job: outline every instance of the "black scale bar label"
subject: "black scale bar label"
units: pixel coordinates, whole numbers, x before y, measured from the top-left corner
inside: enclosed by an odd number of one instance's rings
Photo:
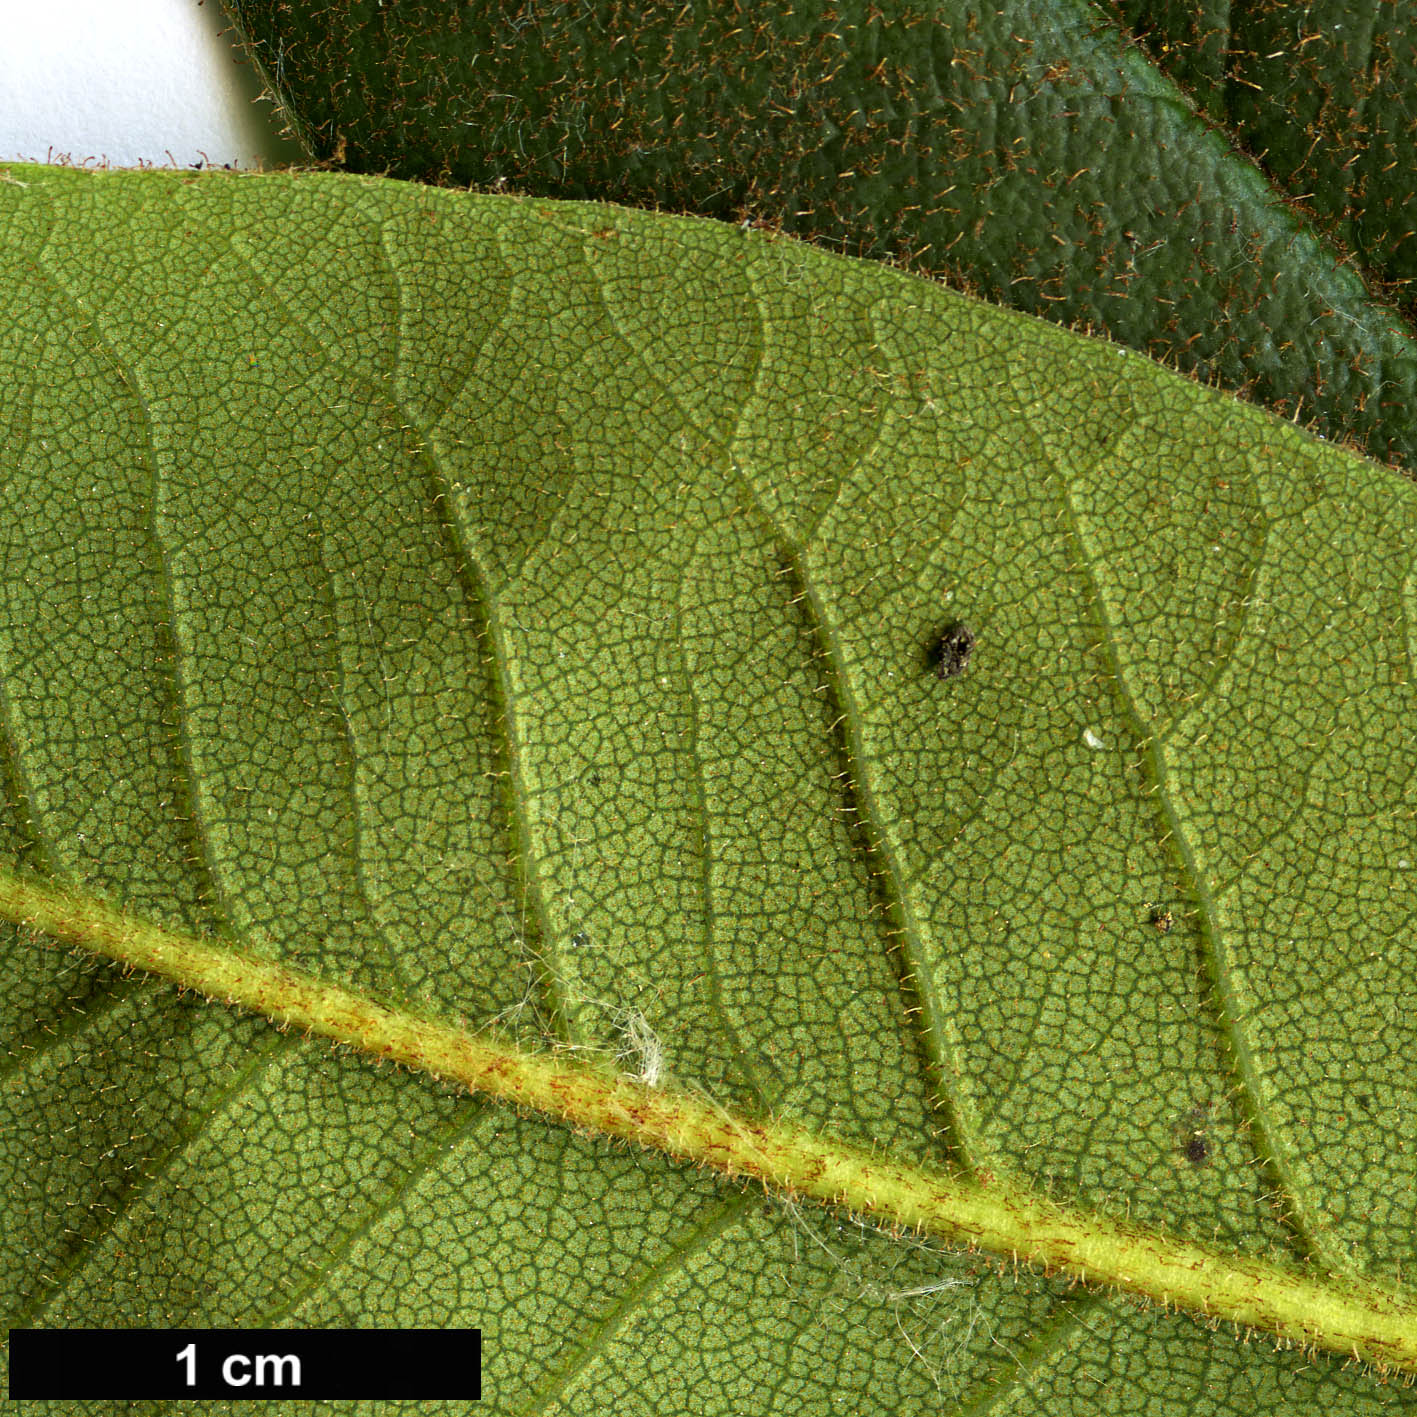
[[[9,1398],[36,1400],[140,1400],[232,1398],[277,1401],[298,1398],[321,1400],[475,1400],[481,1397],[481,1332],[475,1329],[364,1330],[360,1329],[19,1329],[10,1330]]]

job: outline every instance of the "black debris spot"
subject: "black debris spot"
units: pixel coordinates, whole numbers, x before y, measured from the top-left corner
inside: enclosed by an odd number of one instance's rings
[[[1198,1166],[1205,1164],[1210,1154],[1210,1149],[1204,1134],[1194,1131],[1186,1141],[1184,1147],[1184,1155],[1189,1162]]]
[[[571,940],[572,945],[578,948],[584,949],[590,945],[590,937],[584,932],[577,932],[572,935]]]
[[[930,661],[939,679],[944,680],[960,676],[964,673],[970,661],[976,642],[976,637],[970,627],[962,622],[954,622],[945,628],[931,652]]]

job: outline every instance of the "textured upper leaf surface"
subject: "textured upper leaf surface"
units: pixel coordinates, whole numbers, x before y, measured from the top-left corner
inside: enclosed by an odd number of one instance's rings
[[[593,198],[771,223],[830,247],[949,275],[991,299],[1092,330],[1255,398],[1408,468],[1417,466],[1417,343],[1403,314],[1371,295],[1349,257],[1378,251],[1379,282],[1402,280],[1413,244],[1410,25],[1371,0],[1146,7],[1160,33],[1196,35],[1165,61],[1186,82],[1220,58],[1233,16],[1236,46],[1263,45],[1232,90],[1234,129],[1219,128],[1088,0],[767,0],[745,11],[711,0],[679,5],[627,0],[611,5],[445,5],[436,0],[332,0],[316,5],[224,0],[283,110],[315,157],[361,171],[456,184],[508,184],[536,195]],[[1348,258],[1313,235],[1310,209],[1285,206],[1289,196],[1312,196],[1323,227],[1346,240]],[[1270,150],[1271,187],[1248,155]],[[1137,3],[1116,1],[1141,24]]]
[[[1280,191],[1302,200],[1324,230],[1356,258],[1369,281],[1386,289],[1409,321],[1417,307],[1417,111],[1412,98],[1417,79],[1417,11],[1400,0],[1262,0],[1237,6],[1215,0],[1199,5],[1166,0],[1111,0],[1160,65],[1259,162]]]
[[[0,535],[0,700],[6,857],[91,885],[145,915],[236,932],[254,949],[444,1016],[507,1024],[911,1157],[1021,1173],[1042,1190],[1231,1248],[1400,1282],[1413,1269],[1414,951],[1413,631],[1417,488],[1115,346],[990,308],[903,273],[704,221],[331,177],[92,175],[16,167],[0,185]],[[4,957],[3,1280],[8,1324],[463,1324],[483,1327],[487,1411],[587,1413],[944,1411],[1299,1414],[1413,1411],[1413,1392],[1169,1316],[876,1235],[363,1063],[16,935]],[[954,622],[976,637],[966,672],[942,680],[931,657]]]

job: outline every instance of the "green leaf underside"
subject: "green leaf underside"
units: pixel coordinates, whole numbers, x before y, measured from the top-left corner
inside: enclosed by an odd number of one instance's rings
[[[923,1163],[1020,1174],[1040,1193],[1244,1256],[1359,1275],[1395,1289],[1412,1263],[1412,1003],[1411,599],[1414,490],[1395,477],[1121,351],[994,310],[899,273],[690,219],[455,194],[347,178],[99,177],[14,167],[0,187],[9,325],[0,334],[6,602],[0,638],[8,858],[365,993],[452,1021],[487,1022],[601,1053],[670,1084]],[[874,1410],[1369,1412],[1412,1409],[1412,1391],[1161,1313],[805,1216],[686,1169],[387,1073],[17,936],[6,965],[7,1322],[480,1323],[493,1411]],[[978,637],[967,673],[939,680],[928,651],[956,617]]]
[[[1315,237],[1312,214],[1265,181],[1241,135],[1219,128],[1088,0],[995,0],[985,7],[953,0],[766,0],[746,19],[736,6],[626,0],[613,6],[448,6],[437,0],[333,0],[303,7],[263,0],[224,0],[283,114],[315,157],[359,171],[454,184],[506,184],[536,196],[601,199],[724,218],[761,220],[818,243],[963,281],[984,297],[1108,336],[1205,379],[1212,379],[1407,469],[1417,465],[1417,345],[1409,320],[1366,287],[1353,258],[1375,242],[1407,250],[1413,223],[1400,195],[1414,168],[1403,72],[1406,21],[1348,27],[1392,37],[1381,78],[1334,84],[1333,102],[1314,118],[1315,86],[1299,78],[1303,135],[1281,145],[1361,182],[1389,236],[1338,226],[1346,251]],[[1287,51],[1261,65],[1267,84],[1325,49],[1298,39],[1327,26],[1317,13],[1302,24],[1268,2],[1245,7],[1260,32],[1283,32],[1264,52]],[[1341,142],[1315,138],[1350,107]],[[1208,31],[1224,27],[1210,5],[1195,23]],[[1335,230],[1331,201],[1319,204],[1322,230]]]
[[[750,1178],[793,1199],[806,1197],[888,1225],[897,1233],[923,1232],[1099,1286],[1121,1287],[1150,1299],[1277,1335],[1281,1341],[1417,1373],[1417,1307],[1392,1294],[1343,1285],[1334,1275],[1318,1280],[1119,1225],[1095,1215],[1071,1214],[990,1172],[964,1182],[941,1171],[903,1165],[869,1148],[850,1146],[780,1119],[739,1118],[717,1104],[659,1082],[571,1062],[465,1031],[339,988],[310,974],[134,920],[100,901],[9,875],[0,875],[0,911],[7,919],[197,990],[210,999],[255,1010],[286,1028],[291,1025],[529,1110],[711,1168],[731,1178]]]

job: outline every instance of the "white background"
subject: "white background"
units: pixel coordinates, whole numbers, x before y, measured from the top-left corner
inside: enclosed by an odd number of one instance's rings
[[[68,161],[74,164],[186,166],[202,160],[247,168],[301,161],[299,149],[280,138],[270,103],[256,102],[260,81],[238,50],[217,0],[0,0],[0,161]]]

